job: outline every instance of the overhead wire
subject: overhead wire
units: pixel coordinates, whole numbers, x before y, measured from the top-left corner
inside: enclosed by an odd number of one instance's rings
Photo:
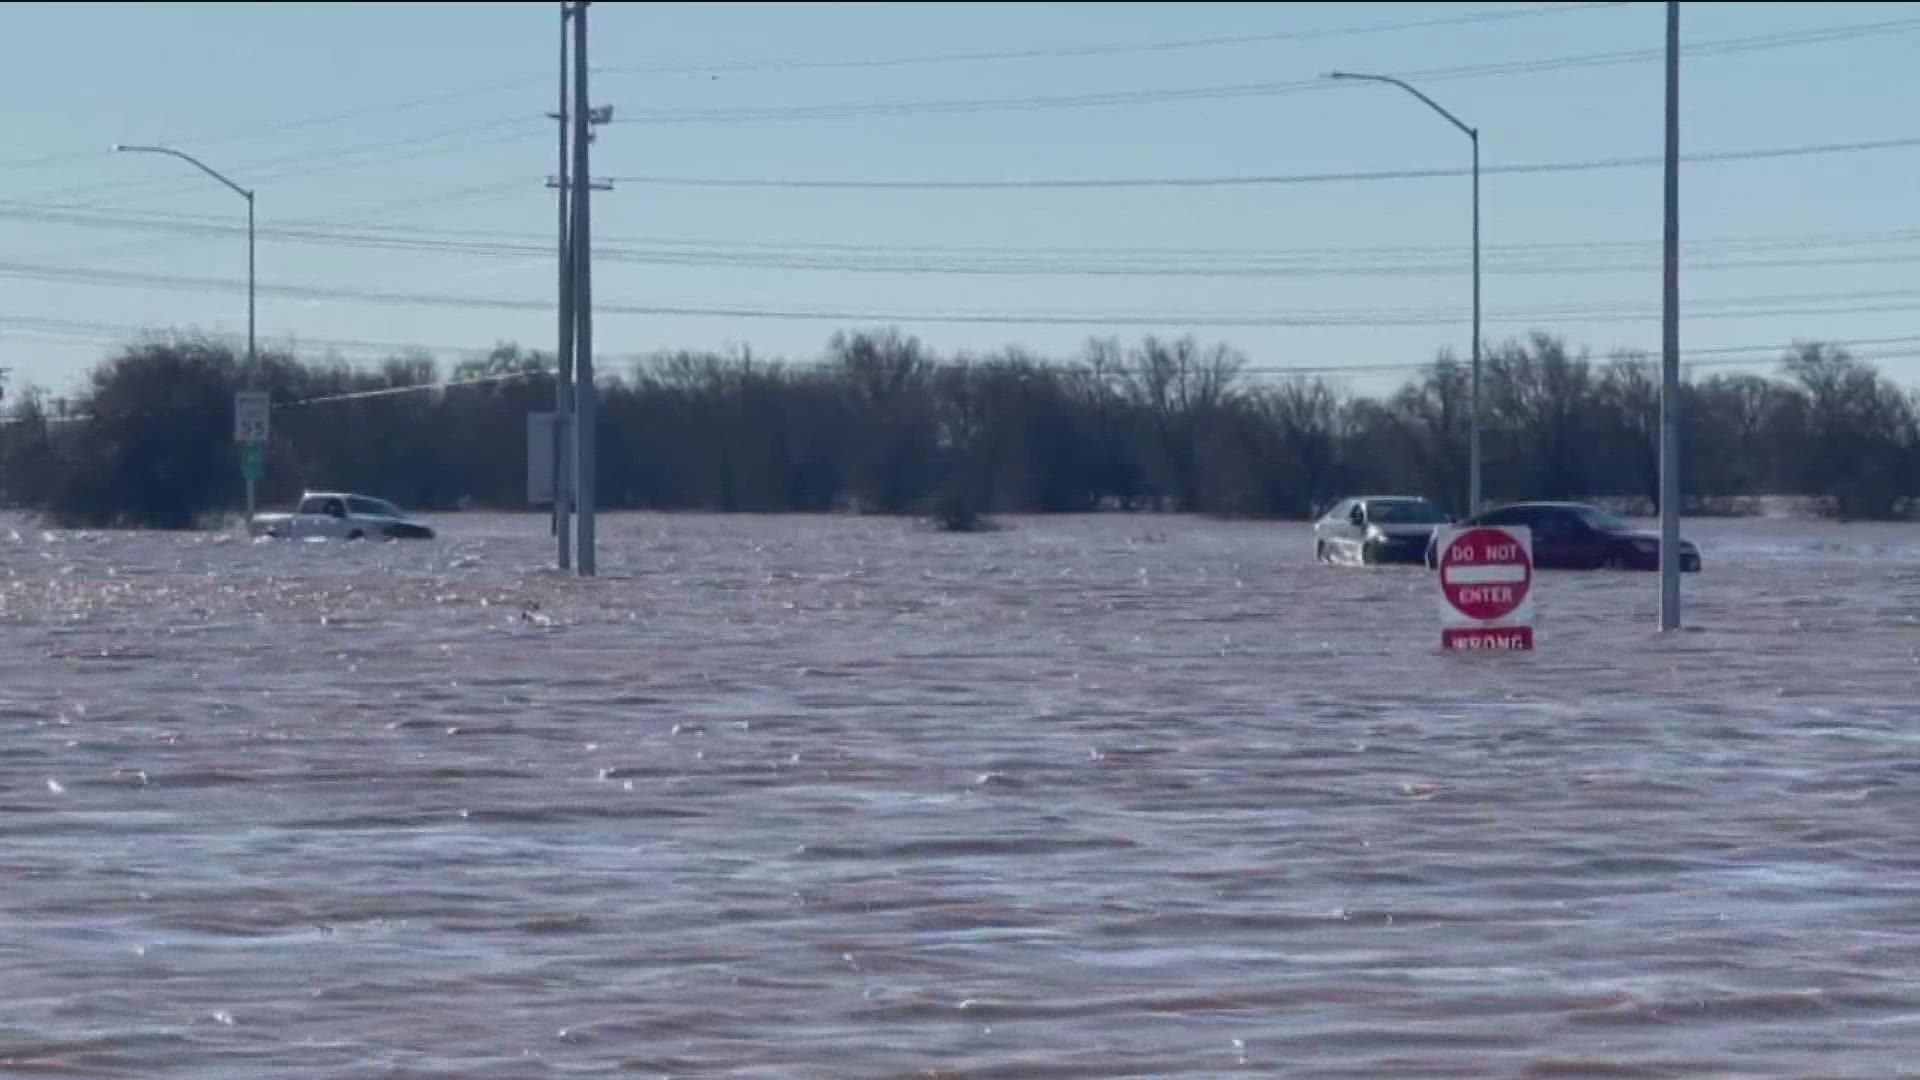
[[[0,200],[0,220],[13,220],[28,224],[138,231],[168,235],[121,241],[89,248],[15,256],[34,260],[138,256],[144,253],[178,249],[182,237],[202,239],[245,236],[245,227],[232,221],[232,216],[178,215],[170,216],[151,211],[101,206],[97,213],[91,203],[82,208],[49,207],[37,212],[3,209],[11,204]],[[352,207],[342,212],[360,216],[354,225],[362,229],[385,228],[380,221],[402,211],[414,213],[427,206],[435,212],[511,198],[526,193],[526,183],[516,180],[429,192]],[[255,234],[273,238],[281,227],[271,226]]]
[[[726,249],[690,250],[613,242],[596,250],[596,257],[611,262],[644,265],[788,270],[893,275],[1265,278],[1359,277],[1450,277],[1463,272],[1456,258],[1400,257],[1391,262],[1354,260],[1339,253],[1278,253],[1269,259],[1216,257],[1189,259],[1098,256],[1076,260],[1053,255],[923,256],[913,252],[816,253]],[[272,225],[258,231],[261,237],[277,241],[446,256],[523,258],[551,256],[550,242],[453,239],[364,226],[354,229]],[[245,229],[229,220],[15,208],[0,202],[0,219],[32,223],[203,236],[239,236]],[[1691,259],[1689,271],[1743,270],[1912,264],[1920,261],[1920,251],[1841,255],[1800,255]],[[1496,275],[1594,275],[1651,272],[1657,263],[1548,261],[1535,254],[1494,249],[1483,270]],[[1903,230],[1868,237],[1848,236],[1832,241],[1801,238],[1800,248],[1920,242],[1920,230]],[[492,185],[474,190],[491,198]]]
[[[1082,326],[1303,327],[1436,326],[1459,323],[1458,313],[1448,309],[1333,309],[1290,312],[1185,312],[1144,314],[1137,312],[893,312],[846,309],[609,303],[595,309],[606,314],[879,323]],[[1747,318],[1920,310],[1920,289],[1791,294],[1695,299],[1690,306],[1690,319]],[[443,293],[385,291],[354,287],[275,283],[258,287],[260,292],[287,297],[465,309],[549,311],[552,303],[547,299],[469,296]],[[123,285],[179,291],[240,291],[246,283],[233,279],[0,262],[0,277],[88,285]],[[1659,316],[1642,308],[1613,305],[1572,305],[1492,311],[1488,321],[1500,323],[1651,321]],[[1865,300],[1898,300],[1904,303],[1838,307],[1822,306]]]
[[[1409,180],[1471,176],[1472,169],[1450,166],[1414,169],[1189,177],[967,180],[806,179],[783,178],[740,179],[651,175],[611,175],[612,182],[642,185],[717,188],[859,190],[1072,190],[1272,186]],[[1773,159],[1920,148],[1920,137],[1888,138],[1682,154],[1680,161],[1696,164]],[[1482,165],[1481,176],[1583,172],[1664,165],[1661,155],[1634,155],[1556,162]]]
[[[1188,87],[1012,97],[828,103],[797,105],[683,107],[623,111],[621,122],[638,124],[773,122],[1056,110],[1266,97],[1296,93],[1352,89],[1337,81],[1317,78]],[[1417,69],[1389,74],[1426,83],[1653,62],[1665,58],[1664,48],[1611,51],[1514,61]],[[1826,43],[1920,29],[1920,16],[1716,40],[1683,45],[1682,54],[1691,57],[1718,56]]]
[[[1453,15],[1391,22],[1133,43],[924,54],[886,57],[827,60],[797,58],[723,61],[665,66],[594,66],[593,73],[613,75],[671,75],[808,70],[834,70],[932,66],[943,64],[1038,59],[1061,59],[1153,53],[1390,33],[1410,30],[1458,27],[1629,6],[1618,2],[1560,4],[1526,8],[1504,8]]]
[[[1295,245],[1279,248],[1232,245],[1081,245],[897,244],[796,240],[747,240],[676,236],[615,234],[603,240],[617,245],[731,252],[818,252],[866,255],[1053,256],[1180,258],[1313,259],[1348,256],[1460,258],[1468,253],[1466,246],[1445,244]],[[22,223],[141,228],[173,225],[238,229],[230,216],[128,207],[71,208],[61,205],[0,199],[0,215]],[[1920,241],[1920,226],[1888,225],[1867,229],[1831,230],[1817,232],[1691,235],[1683,241],[1689,251],[1727,248],[1792,249],[1867,246]],[[266,228],[349,233],[372,229],[395,237],[477,242],[493,240],[551,245],[551,234],[538,231],[380,224],[377,219],[361,220],[285,217]],[[1658,238],[1651,241],[1608,239],[1537,241],[1488,245],[1487,254],[1658,250]],[[527,190],[524,181],[511,180],[410,196],[397,203],[380,203],[345,213],[382,213],[415,204],[437,206],[468,195],[517,193]]]
[[[238,340],[239,333],[212,333],[197,329],[55,318],[0,313],[0,328],[91,335],[88,339],[103,342],[125,342],[187,337],[214,340]],[[268,342],[294,352],[307,345],[383,353],[388,357],[417,353],[481,357],[499,345],[457,345],[381,340],[296,337]],[[1686,348],[1682,356],[1694,365],[1763,363],[1788,355],[1801,339],[1753,344]],[[1905,335],[1816,339],[1823,345],[1846,349],[1857,360],[1893,355],[1910,355],[1920,350],[1920,334]],[[1278,365],[1251,363],[1237,369],[1249,374],[1346,373],[1422,369],[1435,364],[1430,360],[1414,362]],[[1587,358],[1590,362],[1607,363],[1618,361],[1652,363],[1657,349],[1626,347],[1609,350],[1605,356]],[[647,360],[647,354],[597,353],[597,358],[609,362]],[[772,361],[778,366],[790,368],[832,363],[831,361]],[[1907,346],[1893,353],[1852,351],[1860,347]]]
[[[1622,2],[1564,3],[1523,9],[1502,8],[1459,15],[1373,24],[1138,43],[836,60],[777,59],[763,60],[718,60],[704,64],[658,67],[596,66],[593,73],[611,75],[666,75],[788,70],[914,67],[965,62],[1068,58],[1184,50],[1473,25],[1628,6]],[[387,118],[397,114],[549,82],[550,74],[531,74],[516,79],[497,81],[398,100],[216,132],[178,134],[167,137],[166,142],[201,145],[251,140],[373,117]],[[25,170],[83,161],[99,156],[98,149],[75,149],[0,161],[0,170]]]
[[[472,122],[429,132],[283,155],[220,167],[244,186],[292,175],[307,176],[378,165],[517,141],[533,131],[532,124],[545,122],[535,117],[511,117]],[[191,193],[204,189],[205,179],[183,179],[171,173],[164,178],[154,176],[134,177],[45,190],[16,198],[31,201],[63,198],[69,201],[52,204],[78,209],[93,206],[98,202],[72,201],[80,197],[116,193],[156,196]],[[490,138],[463,138],[512,128],[514,132]],[[102,149],[101,157],[112,151]]]
[[[543,365],[514,371],[477,374],[354,391],[346,391],[273,402],[271,407],[278,410],[423,393],[440,394],[461,388],[494,385],[552,376],[555,370]],[[1308,365],[1243,365],[1235,369],[1238,376],[1294,378],[1413,372],[1434,368],[1436,361]],[[1683,351],[1681,358],[1687,369],[1751,367],[1781,360],[1793,346],[1745,346]],[[1908,348],[1849,354],[1851,358],[1863,362],[1920,357],[1920,349]],[[793,370],[830,370],[834,364],[830,359],[797,363],[775,363],[778,367]],[[93,418],[87,413],[64,413],[40,418],[47,423],[83,422]],[[1617,352],[1605,362],[1652,363],[1644,350],[1638,356]],[[609,387],[623,382],[619,374],[604,372],[595,381]],[[1755,353],[1769,350],[1781,354],[1773,359],[1724,355],[1731,353]],[[1861,342],[1881,341],[1896,342],[1920,341],[1920,335],[1900,338],[1856,339]],[[0,416],[0,426],[27,423],[24,416]],[[1086,369],[1072,361],[1048,366],[1071,371]],[[1843,348],[1854,342],[1828,340],[1821,343]],[[6,336],[8,319],[0,316],[0,336]],[[68,336],[60,340],[87,340]]]

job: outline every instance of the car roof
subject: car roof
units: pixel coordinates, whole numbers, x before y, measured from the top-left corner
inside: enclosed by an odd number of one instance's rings
[[[392,501],[376,496],[368,495],[364,493],[327,490],[309,490],[302,493],[301,499],[326,498],[354,499],[369,500],[389,503]]]

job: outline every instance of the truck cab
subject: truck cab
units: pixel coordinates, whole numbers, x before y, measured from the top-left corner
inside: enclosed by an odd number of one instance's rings
[[[292,513],[258,514],[250,521],[250,532],[256,536],[268,536],[280,539],[431,539],[434,534],[429,527],[414,521],[391,503],[374,497],[344,492],[305,492]]]

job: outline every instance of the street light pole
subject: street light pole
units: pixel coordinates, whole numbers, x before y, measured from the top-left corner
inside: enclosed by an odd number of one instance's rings
[[[250,387],[256,376],[256,311],[255,298],[256,294],[255,235],[255,192],[248,189],[245,193],[247,205],[248,229],[248,301],[247,378]]]
[[[1679,374],[1678,223],[1679,21],[1677,0],[1668,0],[1666,7],[1666,63],[1663,264],[1663,356],[1660,407],[1660,540],[1658,564],[1661,579],[1659,621],[1661,631],[1677,631],[1681,624],[1681,596],[1679,570],[1680,460],[1679,450],[1682,398]]]
[[[1378,82],[1397,86],[1420,100],[1469,137],[1472,147],[1472,322],[1469,457],[1469,515],[1478,514],[1482,504],[1481,394],[1482,340],[1480,221],[1480,142],[1478,129],[1466,124],[1418,89],[1399,79],[1389,76],[1335,71],[1327,74],[1326,78]]]
[[[573,117],[573,188],[570,207],[573,216],[568,238],[573,267],[571,294],[575,320],[573,417],[575,448],[573,497],[576,510],[576,573],[584,578],[597,575],[597,397],[593,359],[591,273],[590,156],[592,118],[588,94],[588,0],[575,0],[573,7],[573,69],[575,96]]]
[[[555,179],[558,208],[558,327],[553,469],[554,533],[557,539],[557,569],[567,572],[572,566],[573,471],[571,467],[571,429],[574,395],[573,352],[576,321],[572,297],[574,266],[571,250],[570,130],[571,122],[569,63],[570,5],[562,0],[561,7],[559,70],[558,140],[558,170]]]
[[[247,342],[245,382],[250,389],[255,383],[257,366],[256,333],[255,191],[242,186],[190,155],[169,147],[161,146],[114,144],[113,151],[118,152],[151,153],[175,157],[190,164],[243,197],[247,204]],[[247,513],[250,520],[255,511],[255,479],[249,473],[246,478]]]

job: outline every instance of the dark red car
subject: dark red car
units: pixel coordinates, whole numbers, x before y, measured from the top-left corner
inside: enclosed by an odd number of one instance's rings
[[[1635,528],[1631,523],[1605,509],[1588,504],[1571,502],[1527,502],[1507,505],[1459,523],[1456,527],[1479,525],[1527,526],[1531,531],[1534,565],[1541,569],[1625,569],[1657,571],[1659,564],[1660,534]],[[1679,551],[1679,569],[1684,572],[1699,572],[1702,565],[1698,547],[1682,538]],[[1428,567],[1435,567],[1439,553],[1432,543],[1425,556]]]

